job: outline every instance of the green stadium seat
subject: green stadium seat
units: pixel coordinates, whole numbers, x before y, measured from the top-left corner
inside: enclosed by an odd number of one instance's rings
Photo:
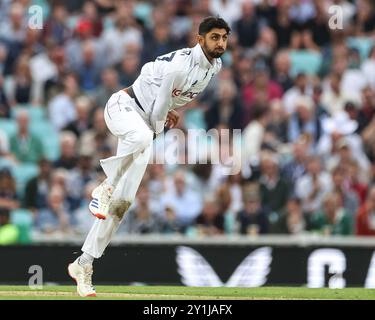
[[[14,119],[10,119],[0,118],[0,128],[8,137],[9,138],[14,134],[15,134],[17,129],[17,125]]]
[[[52,161],[57,160],[60,155],[60,147],[59,134],[56,130],[52,125],[52,124],[47,121],[36,121],[31,123],[30,130],[41,139],[45,150],[45,155],[48,159]]]
[[[362,61],[366,59],[367,59],[371,49],[375,44],[374,40],[364,37],[349,37],[346,42],[347,46],[351,48],[355,48],[359,51]]]
[[[22,110],[26,110],[29,114],[30,120],[31,123],[37,121],[42,121],[46,120],[46,109],[40,106],[24,105],[19,105],[14,107],[13,106],[11,113],[11,117],[15,119],[16,117],[18,112]]]
[[[20,233],[19,234],[19,243],[22,244],[27,244],[31,243],[31,232],[33,225],[33,216],[32,212],[26,209],[25,209],[19,208],[21,209],[16,209],[11,211],[10,220],[10,222],[18,227]]]
[[[9,168],[11,171],[11,168],[15,165],[10,160],[0,156],[0,170],[4,168]]]
[[[16,181],[16,184],[17,192],[22,200],[24,193],[26,184],[29,180],[37,175],[38,175],[39,169],[37,164],[29,163],[23,163],[25,164],[20,164],[11,168],[11,171],[12,175]]]
[[[204,117],[204,113],[202,110],[198,109],[187,109],[185,113],[184,120],[186,129],[206,129],[206,126]]]
[[[308,50],[295,50],[290,52],[291,66],[291,72],[292,76],[296,76],[299,73],[304,73],[310,75],[317,75],[320,70],[322,63],[323,59],[321,54],[317,52]]]

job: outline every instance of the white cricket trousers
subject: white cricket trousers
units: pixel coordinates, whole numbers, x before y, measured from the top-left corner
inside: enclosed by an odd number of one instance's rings
[[[135,109],[139,108],[131,97],[121,89],[112,95],[105,107],[104,111],[105,121],[110,132],[118,138],[118,145],[116,155],[99,161],[107,177],[106,181],[114,187],[114,191],[111,198],[110,213],[105,220],[96,219],[82,247],[82,251],[96,258],[101,257],[120,224],[124,214],[134,199],[138,188],[143,177],[149,160],[152,147],[153,136],[153,132],[138,113]]]

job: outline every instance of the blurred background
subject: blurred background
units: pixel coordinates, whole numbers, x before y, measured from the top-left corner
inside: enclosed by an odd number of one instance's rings
[[[95,219],[88,212],[91,191],[104,177],[98,160],[115,154],[117,141],[107,130],[103,115],[104,106],[111,94],[132,84],[144,64],[167,52],[195,45],[198,24],[207,15],[221,15],[232,28],[227,51],[222,57],[223,68],[204,93],[186,107],[178,127],[189,137],[189,129],[242,129],[241,142],[235,144],[242,152],[242,171],[229,176],[221,164],[149,164],[138,194],[116,236],[118,242],[139,235],[158,240],[176,236],[184,239],[237,238],[256,244],[259,239],[290,239],[312,237],[315,241],[340,238],[343,244],[375,244],[364,236],[375,236],[375,3],[369,0],[166,0],[159,1],[111,0],[80,1],[0,0],[0,245],[22,245],[82,242]],[[41,30],[29,28],[32,4],[41,8],[43,22]],[[332,6],[339,6],[337,28],[330,28],[329,21],[333,16]],[[222,154],[222,163],[234,157],[233,151]],[[211,143],[220,148],[224,142],[219,139]]]

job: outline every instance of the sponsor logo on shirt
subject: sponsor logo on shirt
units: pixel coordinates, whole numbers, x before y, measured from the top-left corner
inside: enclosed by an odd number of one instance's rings
[[[185,96],[190,99],[194,99],[200,92],[196,92],[188,91],[182,92],[182,90],[175,88],[174,88],[172,92],[172,96],[174,97],[181,96]]]

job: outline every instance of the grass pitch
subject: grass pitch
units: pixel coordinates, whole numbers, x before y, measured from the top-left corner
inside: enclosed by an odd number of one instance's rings
[[[339,299],[358,300],[375,300],[375,289],[356,288],[334,289],[322,288],[324,289],[312,289],[301,287],[271,287],[249,288],[237,288],[217,287],[213,288],[201,287],[167,286],[96,286],[97,298],[80,298],[76,292],[75,286],[44,286],[43,289],[31,289],[26,286],[0,286],[0,300],[78,300],[82,299],[89,300],[193,300],[219,300],[223,299],[228,300],[281,300],[330,299],[341,300]]]

